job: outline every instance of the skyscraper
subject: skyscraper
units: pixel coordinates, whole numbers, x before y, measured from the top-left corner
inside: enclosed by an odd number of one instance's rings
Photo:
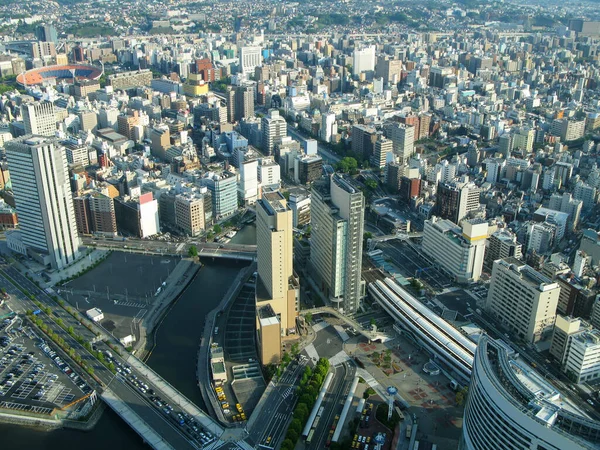
[[[358,75],[362,72],[374,71],[375,67],[375,45],[362,48],[355,48],[353,52],[353,64],[352,68],[353,72],[353,75]]]
[[[471,182],[452,182],[446,183],[440,182],[437,187],[435,208],[439,217],[443,219],[448,219],[459,225],[461,221],[468,216],[469,212],[476,211],[479,207],[480,188]]]
[[[257,204],[257,265],[258,279],[256,292],[259,336],[261,341],[261,332],[260,310],[269,305],[273,310],[281,326],[280,333],[285,336],[289,330],[294,328],[298,310],[299,288],[298,281],[293,272],[293,214],[284,196],[277,190],[267,189]],[[273,352],[281,351],[265,344],[260,344],[262,361],[270,361],[274,358]]]
[[[328,178],[313,183],[311,209],[312,232],[311,237],[311,264],[315,281],[336,308],[348,315],[354,314],[358,309],[364,288],[361,278],[365,202],[363,195],[338,173]]]
[[[262,118],[262,149],[265,154],[270,155],[272,154],[274,146],[281,141],[283,137],[287,136],[287,123],[284,118],[280,116],[279,111],[272,109],[268,111],[268,115]]]
[[[39,102],[29,102],[21,105],[21,113],[24,121],[25,133],[41,136],[54,136],[56,131],[56,115],[53,103],[46,101]]]
[[[78,249],[80,243],[78,235],[65,151],[54,138],[27,135],[6,143],[6,152],[10,169],[14,196],[18,214],[23,244],[37,254],[49,255],[40,257],[55,269],[60,269],[72,263],[79,256]]]
[[[39,41],[48,42],[52,42],[57,43],[58,41],[56,28],[52,25],[49,24],[37,25],[35,32],[36,37]]]
[[[393,142],[394,152],[398,156],[400,164],[406,163],[410,157],[414,154],[415,127],[411,125],[397,124],[392,130],[392,134],[391,138]]]

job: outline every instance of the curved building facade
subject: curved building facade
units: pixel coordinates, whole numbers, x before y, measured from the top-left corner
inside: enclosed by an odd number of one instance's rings
[[[597,449],[600,442],[600,424],[587,417],[584,413],[566,399],[540,375],[523,362],[518,360],[512,350],[501,343],[482,336],[479,342],[475,355],[467,405],[465,412],[460,450],[488,450],[492,449],[519,450],[564,450]]]

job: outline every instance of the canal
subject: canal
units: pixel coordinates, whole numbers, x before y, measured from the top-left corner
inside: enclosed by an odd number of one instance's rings
[[[156,334],[156,345],[147,362],[152,368],[197,405],[204,409],[204,405],[196,381],[196,358],[205,316],[219,303],[231,283],[246,263],[203,261],[205,264],[192,283],[179,299],[158,327]],[[0,441],[2,450],[49,449],[82,448],[86,450],[125,449],[130,450],[147,449],[140,438],[115,413],[107,409],[94,429],[88,432],[68,430],[59,430],[48,432],[32,428],[12,425],[0,424]],[[241,231],[240,239],[251,240],[253,229],[254,242],[241,243],[255,243],[255,229],[252,225]]]

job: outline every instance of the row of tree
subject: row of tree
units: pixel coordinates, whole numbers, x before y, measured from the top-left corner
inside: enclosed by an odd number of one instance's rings
[[[322,385],[329,370],[329,361],[324,358],[320,358],[313,371],[308,367],[305,368],[298,390],[301,394],[293,414],[293,419],[290,423],[284,440],[281,445],[281,450],[293,450],[295,447],[301,435],[304,426],[315,403]]]

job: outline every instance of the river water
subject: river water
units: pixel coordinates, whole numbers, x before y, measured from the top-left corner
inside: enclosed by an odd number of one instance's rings
[[[231,243],[233,244],[256,245],[256,227],[255,223],[252,223],[243,227],[240,231],[237,232],[235,236],[231,239]]]
[[[196,384],[196,358],[205,316],[218,305],[231,283],[246,263],[203,261],[205,264],[192,283],[175,304],[158,328],[156,335],[157,343],[147,362],[152,368],[197,405],[204,408],[200,392]],[[32,428],[0,424],[0,450],[28,450],[32,449],[55,450],[75,449],[94,450],[135,450],[148,449],[134,431],[113,412],[107,409],[94,429],[88,432],[68,430],[59,430],[47,432]],[[247,227],[239,233],[241,238],[247,244],[255,243],[255,227]],[[254,242],[252,242],[252,229],[254,229]]]

